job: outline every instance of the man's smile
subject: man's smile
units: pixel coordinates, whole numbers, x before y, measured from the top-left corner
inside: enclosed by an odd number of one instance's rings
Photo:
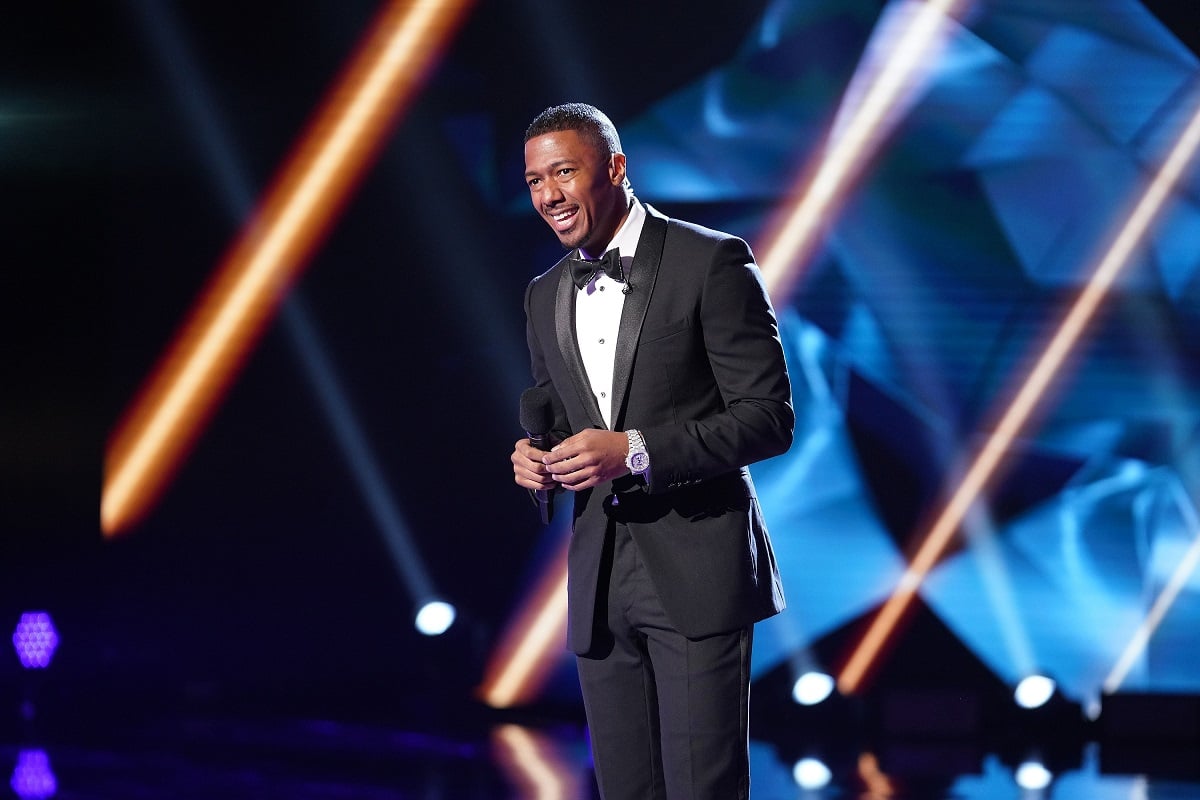
[[[572,225],[580,209],[576,206],[574,207],[554,212],[547,212],[547,215],[552,219],[554,228],[559,231],[564,231],[569,229]]]

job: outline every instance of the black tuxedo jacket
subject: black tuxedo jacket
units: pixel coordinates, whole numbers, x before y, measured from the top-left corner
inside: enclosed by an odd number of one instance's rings
[[[610,519],[627,524],[668,616],[679,632],[694,638],[744,627],[782,610],[785,604],[775,557],[746,464],[783,453],[790,446],[794,422],[790,387],[776,320],[748,244],[733,236],[664,217],[649,207],[630,273],[632,288],[624,302],[616,351],[610,415],[614,430],[640,429],[652,461],[648,480],[628,475],[575,494],[573,527],[568,556],[568,647],[580,655],[591,649],[598,582]],[[555,415],[555,433],[560,439],[589,427],[606,428],[588,381],[576,341],[575,310],[576,290],[564,259],[528,285],[524,302],[534,383],[550,392]]]

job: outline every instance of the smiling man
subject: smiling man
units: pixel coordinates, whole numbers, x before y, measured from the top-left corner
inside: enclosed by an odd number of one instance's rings
[[[547,452],[521,438],[511,454],[516,484],[534,491],[570,491],[575,497],[568,561],[568,647],[575,653],[601,796],[607,800],[748,798],[748,735],[749,673],[753,624],[785,608],[775,557],[746,465],[787,451],[794,426],[790,387],[775,317],[749,246],[737,237],[666,217],[634,197],[616,129],[605,115],[590,105],[574,103],[548,108],[533,121],[525,135],[526,180],[533,205],[569,253],[526,290],[527,335],[534,383],[549,396],[555,445]]]

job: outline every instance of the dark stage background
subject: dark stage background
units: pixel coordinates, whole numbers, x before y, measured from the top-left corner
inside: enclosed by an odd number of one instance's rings
[[[547,104],[580,99],[604,108],[621,130],[636,192],[669,214],[734,231],[765,255],[773,213],[800,193],[794,180],[818,159],[856,70],[902,2],[476,3],[435,64],[164,492],[143,520],[111,539],[101,535],[99,515],[107,440],[376,14],[376,3],[314,0],[285,4],[131,1],[7,10],[0,28],[0,293],[5,334],[0,452],[0,618],[7,638],[26,610],[48,611],[60,640],[49,670],[24,671],[9,647],[0,659],[0,731],[28,725],[104,727],[115,717],[185,713],[421,721],[471,713],[494,650],[561,543],[561,526],[543,529],[510,474],[519,392],[529,383],[521,300],[526,281],[558,259],[558,245],[527,203],[520,152],[524,125]],[[888,596],[946,494],[1087,279],[1100,254],[1195,109],[1200,89],[1190,2],[994,2],[973,2],[839,202],[825,216],[826,234],[778,306],[800,416],[793,452],[754,469],[784,566],[791,608],[758,634],[756,712],[763,724],[796,725],[790,683],[804,667],[839,670]],[[1099,724],[1105,677],[1200,534],[1195,508],[1200,488],[1200,180],[1193,162],[976,508],[863,683],[865,696],[894,704],[855,713],[917,726],[929,691],[976,699],[976,710],[946,721],[942,734],[987,725],[1024,671],[1053,673],[1071,723]],[[1200,684],[1200,578],[1193,569],[1118,693],[1175,697],[1193,732]],[[359,483],[334,417],[353,420],[433,591],[458,609],[455,624],[441,637],[414,631],[416,601]],[[526,708],[574,720],[580,715],[569,663],[564,660]],[[321,379],[344,401],[333,417],[321,400]]]
[[[42,691],[43,703],[93,701],[269,706],[292,711],[400,712],[413,702],[469,695],[492,643],[532,574],[543,533],[512,480],[507,455],[518,434],[516,397],[528,380],[521,299],[526,280],[558,257],[539,220],[509,202],[523,191],[520,159],[523,128],[543,106],[573,96],[570,75],[585,74],[614,120],[628,118],[732,52],[760,10],[752,4],[727,15],[698,50],[685,30],[662,28],[685,4],[557,10],[538,31],[533,10],[493,2],[476,5],[295,290],[324,343],[435,586],[458,607],[458,623],[440,640],[413,631],[413,606],[314,398],[295,350],[277,323],[268,330],[173,482],[147,519],[127,535],[103,542],[97,523],[105,441],[240,227],[241,217],[200,141],[169,60],[190,58],[248,191],[260,193],[327,91],[378,9],[373,3],[290,6],[208,2],[26,10],[5,31],[4,261],[7,370],[3,457],[5,505],[0,601],[14,628],[22,609],[49,609],[63,641]],[[629,56],[592,75],[611,47],[597,34],[616,14],[627,52],[671,51],[670,57],[644,70]],[[163,57],[154,24],[171,29],[181,50]],[[19,685],[19,664],[7,657],[2,666],[6,692]],[[462,154],[453,139],[455,127],[471,127],[473,153]],[[472,169],[492,171],[492,196],[482,196]]]

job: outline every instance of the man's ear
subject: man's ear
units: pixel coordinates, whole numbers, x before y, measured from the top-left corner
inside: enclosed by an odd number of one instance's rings
[[[610,180],[614,186],[618,186],[624,183],[626,175],[626,158],[624,153],[613,153],[610,159],[609,170]]]

